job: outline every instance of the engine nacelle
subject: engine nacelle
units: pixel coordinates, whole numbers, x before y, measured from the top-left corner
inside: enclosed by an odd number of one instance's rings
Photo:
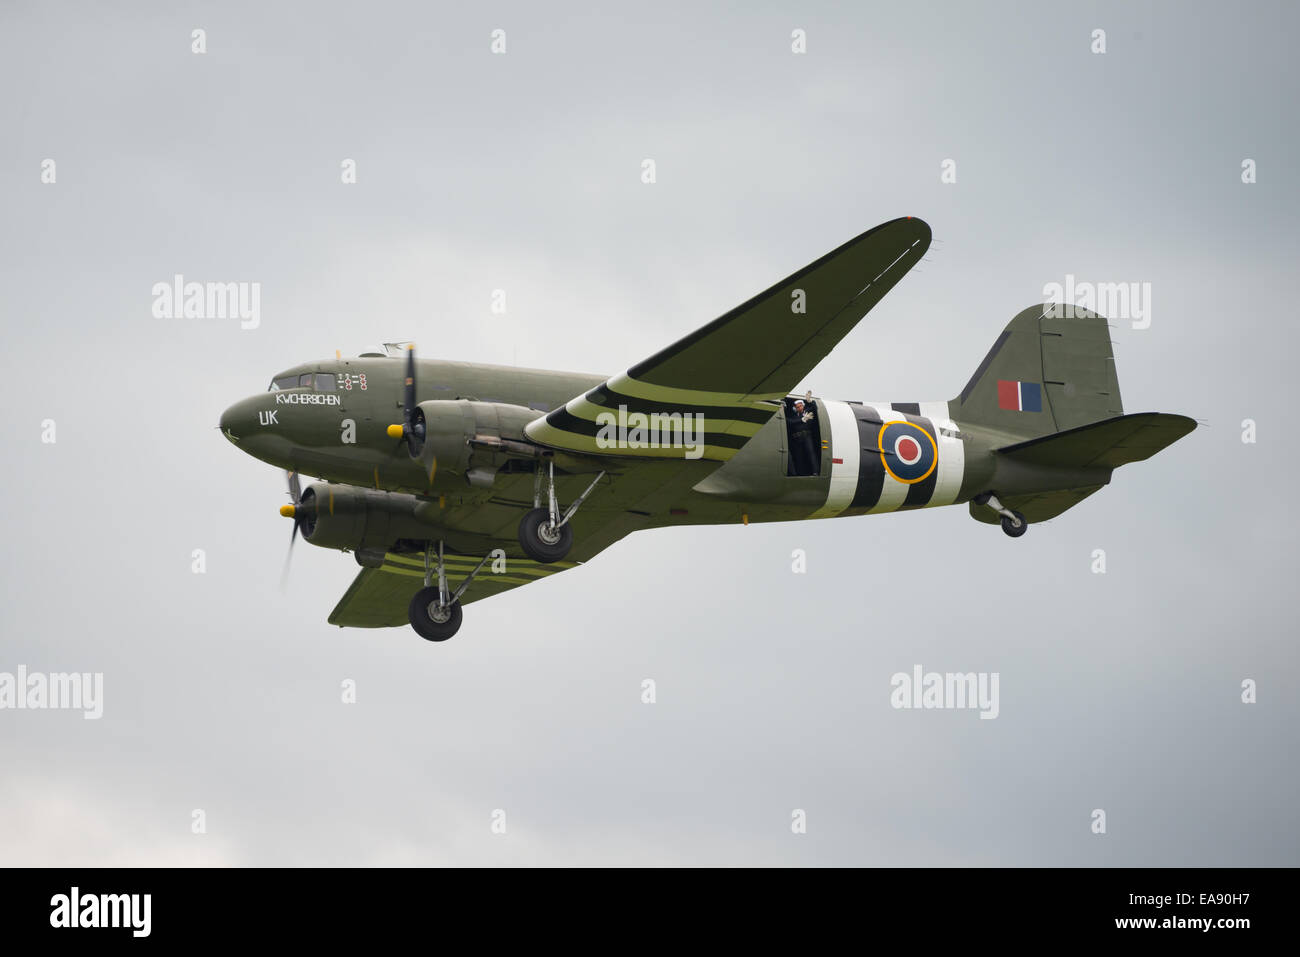
[[[297,511],[297,519],[304,538],[312,544],[328,548],[358,551],[365,549],[386,549],[400,539],[420,540],[429,537],[429,525],[416,517],[415,510],[420,501],[413,495],[385,492],[348,485],[313,483],[304,490]]]
[[[418,404],[413,414],[413,425],[424,429],[424,441],[418,456],[428,471],[436,468],[436,472],[468,476],[473,471],[481,470],[486,464],[491,467],[491,454],[482,452],[471,445],[471,440],[482,439],[531,444],[524,434],[524,426],[543,414],[539,411],[515,405],[467,400],[430,400]]]

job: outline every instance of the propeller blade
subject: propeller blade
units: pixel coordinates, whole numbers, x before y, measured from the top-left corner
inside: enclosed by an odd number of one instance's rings
[[[295,516],[293,522],[290,544],[283,564],[280,585],[281,593],[285,590],[287,582],[293,550],[299,530],[299,519]],[[286,471],[288,490],[295,511],[301,504],[302,496],[299,474],[295,471]],[[282,515],[285,509],[281,509]]]
[[[416,388],[415,347],[413,343],[407,345],[407,355],[403,402],[403,422],[400,433],[406,442],[408,453],[413,457],[417,457],[423,447],[425,435],[423,422],[415,422],[416,400]],[[395,433],[397,429],[390,429],[390,434]]]
[[[291,534],[291,539],[282,568],[282,572],[280,580],[280,591],[284,592],[286,588],[294,546],[297,537],[298,529],[298,522],[295,520],[293,524],[293,530]]]
[[[385,430],[387,435],[398,442],[405,441],[408,453],[413,457],[417,457],[424,441],[424,424],[415,422],[416,400],[416,374],[414,352],[414,344],[408,344],[402,404],[403,412],[402,423],[389,425]]]
[[[409,431],[416,402],[414,344],[407,346],[407,356],[403,411],[403,424]]]

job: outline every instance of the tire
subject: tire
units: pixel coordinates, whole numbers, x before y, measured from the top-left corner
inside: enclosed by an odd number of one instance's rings
[[[1015,521],[1005,516],[1001,516],[1001,526],[1004,533],[1013,538],[1022,536],[1027,531],[1028,523],[1022,514],[1013,510],[1012,513],[1015,517]]]
[[[438,602],[439,592],[437,587],[431,586],[423,588],[414,595],[408,607],[408,616],[413,629],[423,638],[430,641],[439,642],[447,640],[456,634],[462,622],[463,614],[459,601],[452,602],[446,611],[444,621],[436,618],[431,608]]]
[[[547,564],[562,560],[568,553],[571,547],[573,538],[572,526],[565,524],[553,533],[548,533],[549,513],[546,508],[535,508],[526,513],[520,521],[518,532],[519,542],[525,554],[531,559],[540,563]]]

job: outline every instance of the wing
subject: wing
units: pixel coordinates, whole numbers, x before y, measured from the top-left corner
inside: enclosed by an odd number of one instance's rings
[[[607,481],[573,518],[574,542],[568,561],[541,565],[522,556],[512,541],[520,516],[532,506],[532,478],[515,475],[487,502],[449,508],[448,526],[465,530],[485,544],[477,555],[445,555],[450,588],[455,589],[490,548],[503,545],[510,554],[503,569],[495,570],[491,563],[483,568],[460,599],[462,604],[478,601],[581,565],[634,531],[667,523],[690,524],[691,516],[673,515],[671,510],[685,501],[698,476],[677,462],[640,462],[636,469]],[[412,596],[423,586],[423,558],[420,554],[388,552],[380,568],[363,568],[328,618],[331,624],[354,627],[388,627],[408,624],[407,607]],[[589,483],[587,475],[557,477],[565,502],[570,501]]]
[[[530,439],[558,449],[595,454],[682,458],[682,444],[669,448],[618,448],[601,441],[602,429],[615,424],[621,412],[633,429],[640,425],[631,415],[658,416],[663,429],[694,430],[703,458],[725,462],[774,415],[778,404],[927,251],[932,233],[924,221],[910,217],[885,223],[857,237],[693,333],[525,427]]]
[[[383,566],[378,568],[363,568],[328,618],[330,624],[350,627],[388,627],[408,624],[407,604],[424,583],[423,556],[416,554],[390,552],[385,555]],[[460,599],[462,606],[578,566],[576,562],[561,562],[545,565],[522,558],[508,558],[501,573],[494,573],[491,562],[481,570]],[[447,566],[449,587],[453,589],[474,569],[480,559],[471,556],[447,555],[444,560]]]

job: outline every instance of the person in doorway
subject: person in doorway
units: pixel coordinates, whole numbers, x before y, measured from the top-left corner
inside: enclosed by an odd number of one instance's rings
[[[796,399],[793,404],[793,408],[789,423],[790,447],[790,455],[795,475],[804,476],[812,475],[816,473],[815,463],[816,459],[812,434],[812,423],[815,416],[804,399]]]

